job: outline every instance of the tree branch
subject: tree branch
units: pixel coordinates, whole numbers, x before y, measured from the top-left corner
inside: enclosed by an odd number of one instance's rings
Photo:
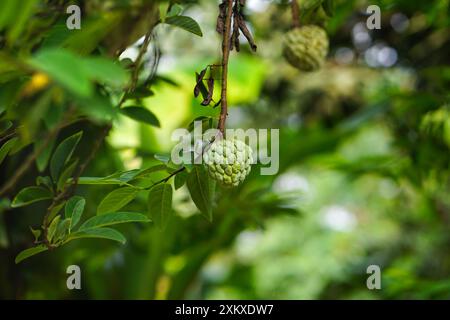
[[[231,26],[234,0],[227,0],[227,9],[225,21],[225,26],[223,34],[222,49],[222,73],[221,108],[221,112],[220,114],[218,128],[224,137],[225,124],[227,115],[228,104],[227,99],[228,72],[228,63],[230,51],[231,30]]]
[[[155,186],[161,184],[161,183],[165,183],[173,177],[178,174],[186,170],[186,167],[182,167],[178,169],[170,174],[166,177],[156,182],[149,187],[147,187],[143,190],[149,190]]]
[[[300,13],[299,6],[297,0],[291,0],[292,21],[293,27],[296,28],[300,27],[300,19],[299,15]]]
[[[138,81],[139,69],[142,62],[142,60],[144,56],[147,51],[149,44],[150,44],[151,36],[153,29],[150,29],[146,34],[141,48],[135,62],[135,68],[134,68],[130,86],[129,91],[131,92],[135,90]]]

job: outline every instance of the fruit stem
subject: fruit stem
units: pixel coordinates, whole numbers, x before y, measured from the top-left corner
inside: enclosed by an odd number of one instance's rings
[[[291,0],[291,4],[292,18],[293,27],[296,28],[300,27],[299,6],[297,0]]]

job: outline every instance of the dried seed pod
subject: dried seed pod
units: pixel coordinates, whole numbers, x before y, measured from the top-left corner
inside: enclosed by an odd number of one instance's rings
[[[206,106],[208,106],[212,101],[214,89],[214,80],[213,78],[209,78],[207,81],[208,87],[208,93],[207,97],[205,97],[201,104],[201,105]]]
[[[197,97],[201,92],[203,96],[208,95],[204,93],[206,92],[203,82],[203,79],[207,71],[207,68],[204,68],[199,75],[196,71],[196,85],[194,88],[194,96]]]
[[[225,30],[225,22],[227,6],[227,1],[223,1],[219,6],[219,14],[217,19],[216,30],[219,34],[223,34]]]
[[[242,32],[248,41],[253,51],[256,52],[257,48],[257,46],[254,41],[253,37],[247,26],[245,22],[245,20],[242,14],[239,14],[238,17],[237,21],[238,21],[239,28]]]

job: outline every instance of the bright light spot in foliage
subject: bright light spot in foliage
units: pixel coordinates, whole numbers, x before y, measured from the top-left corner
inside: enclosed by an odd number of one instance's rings
[[[305,193],[310,190],[310,186],[308,180],[304,177],[300,175],[293,173],[286,173],[281,175],[274,181],[273,186],[274,191],[279,193],[288,192],[301,192]]]
[[[248,0],[246,4],[246,7],[250,10],[256,12],[262,12],[266,11],[270,4],[270,1],[268,0]]]
[[[139,53],[139,49],[136,47],[130,46],[132,47],[129,47],[121,53],[121,54],[119,58],[120,60],[127,59],[127,58],[133,61],[135,61]]]
[[[405,32],[408,28],[410,23],[408,17],[401,13],[396,13],[391,16],[390,23],[392,27],[396,32],[400,33]]]
[[[237,255],[241,261],[250,260],[254,255],[259,246],[260,246],[263,235],[261,231],[247,231],[240,232],[236,240],[235,247]]]
[[[386,46],[382,44],[378,44],[373,46],[366,51],[364,57],[367,64],[372,67],[390,67],[394,65],[398,60],[398,56],[397,51],[393,48]]]
[[[378,61],[382,66],[387,67],[393,66],[396,62],[398,57],[397,54],[396,50],[390,47],[384,47],[379,51],[377,55]]]
[[[345,47],[341,47],[336,50],[335,57],[336,61],[340,64],[349,64],[353,62],[355,55],[353,50],[349,48]]]
[[[347,232],[352,231],[356,226],[357,222],[354,214],[349,211],[345,208],[341,206],[333,205],[334,206],[327,207],[323,210],[322,217],[322,221],[324,225],[328,228],[336,231]]]
[[[355,24],[352,30],[352,34],[353,42],[354,46],[359,50],[363,50],[367,48],[371,45],[372,41],[372,39],[364,23],[360,22],[360,23]]]

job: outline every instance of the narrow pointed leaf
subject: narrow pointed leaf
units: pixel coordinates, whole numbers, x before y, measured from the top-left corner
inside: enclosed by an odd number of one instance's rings
[[[202,166],[193,166],[192,170],[189,174],[186,181],[192,199],[195,204],[200,211],[208,220],[208,221],[212,221],[212,200],[210,183],[208,174],[207,174]]]
[[[12,203],[11,207],[15,208],[25,206],[38,201],[50,199],[52,198],[52,193],[47,189],[43,187],[37,186],[28,187],[23,189],[17,194]]]
[[[49,242],[51,242],[56,232],[57,228],[58,225],[61,218],[61,216],[59,215],[57,216],[56,216],[50,224],[50,225],[48,229],[47,238]]]
[[[126,238],[118,231],[114,229],[108,228],[95,228],[91,229],[87,229],[80,231],[75,232],[71,234],[67,240],[67,242],[70,241],[77,239],[86,238],[98,238],[107,239],[119,242],[123,244],[127,243],[126,242]]]
[[[11,150],[16,144],[19,139],[17,138],[12,138],[3,144],[0,148],[0,164],[1,164]]]
[[[97,214],[99,215],[110,212],[115,212],[123,207],[135,198],[140,191],[139,189],[132,187],[121,187],[123,188],[116,189],[109,193],[100,203],[97,209]]]
[[[151,189],[148,198],[148,210],[151,217],[156,226],[161,230],[165,229],[171,217],[172,213],[172,197],[173,191],[171,185],[167,183],[157,185]]]
[[[160,127],[160,123],[156,116],[150,111],[147,109],[143,107],[126,107],[121,109],[120,108],[120,112],[130,118],[137,121],[151,125],[156,127]]]
[[[50,166],[50,170],[53,181],[57,182],[63,168],[69,161],[76,147],[80,140],[82,135],[82,131],[81,131],[67,138],[59,144],[54,153],[51,159]]]
[[[35,247],[29,248],[21,252],[17,255],[15,259],[15,263],[17,264],[26,259],[32,256],[48,250],[48,248],[44,245],[40,245]]]
[[[98,228],[107,226],[112,225],[133,222],[151,222],[145,215],[139,213],[129,212],[115,212],[113,213],[108,213],[92,217],[83,223],[80,227],[78,231],[86,230],[87,229]]]
[[[166,18],[165,23],[171,25],[176,26],[194,34],[199,36],[203,36],[201,29],[197,22],[193,19],[187,16],[172,16],[174,17],[170,17]]]
[[[71,222],[69,226],[69,230],[70,230],[77,225],[81,217],[84,210],[85,204],[86,202],[84,198],[79,196],[72,196],[74,197],[70,198],[66,204],[65,209],[65,218],[70,219],[71,219]]]

